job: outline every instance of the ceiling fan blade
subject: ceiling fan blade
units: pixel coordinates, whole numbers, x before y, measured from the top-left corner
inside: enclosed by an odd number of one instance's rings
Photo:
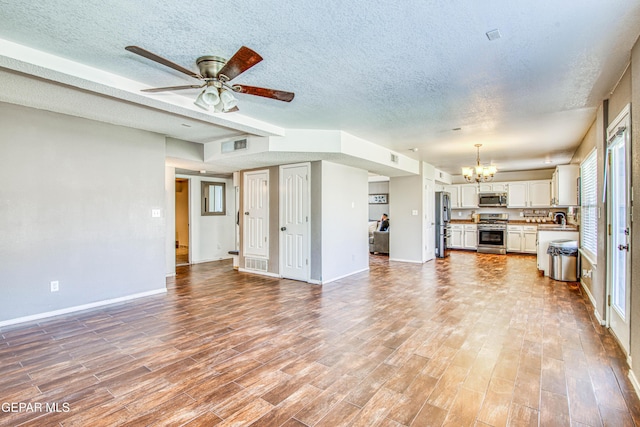
[[[203,87],[207,85],[205,84],[201,85],[187,85],[181,86],[163,87],[157,88],[143,89],[140,91],[145,92],[153,93],[160,92],[171,91],[189,89],[198,89]]]
[[[291,102],[296,94],[289,92],[283,91],[252,86],[240,85],[234,85],[233,87],[236,92],[259,96],[274,99],[281,101],[287,102]]]
[[[166,59],[144,49],[137,46],[128,46],[124,48],[129,51],[166,66],[195,78],[202,79],[200,75],[192,71]]]
[[[242,73],[263,60],[263,59],[260,55],[249,48],[242,46],[226,63],[222,69],[218,73],[217,77],[218,77],[225,81],[230,81]]]

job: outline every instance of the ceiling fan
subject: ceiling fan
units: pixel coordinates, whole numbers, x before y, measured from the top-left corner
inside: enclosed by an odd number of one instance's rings
[[[195,105],[207,110],[213,105],[215,112],[231,112],[238,111],[237,101],[233,93],[241,93],[269,98],[286,102],[293,100],[295,93],[252,86],[233,84],[228,83],[235,78],[264,59],[250,48],[243,46],[228,60],[215,56],[200,56],[196,61],[200,73],[194,72],[149,51],[137,46],[126,46],[126,50],[166,66],[202,81],[202,84],[176,86],[146,89],[142,89],[142,92],[158,92],[204,88],[195,101]]]

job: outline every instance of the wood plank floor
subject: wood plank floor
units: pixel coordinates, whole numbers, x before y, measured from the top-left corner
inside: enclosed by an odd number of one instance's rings
[[[235,272],[228,260],[179,268],[177,279],[168,282],[168,294],[0,330],[0,426],[216,426],[239,425],[272,426],[523,426],[631,426],[640,422],[640,403],[628,380],[625,361],[610,333],[595,323],[590,309],[578,287],[539,276],[534,256],[507,256],[454,252],[450,258],[421,265],[389,262],[386,256],[371,256],[371,271],[320,286]]]

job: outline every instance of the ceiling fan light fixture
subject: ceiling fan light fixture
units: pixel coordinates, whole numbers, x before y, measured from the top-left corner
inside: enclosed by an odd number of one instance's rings
[[[223,105],[223,111],[228,111],[232,109],[237,106],[238,102],[237,100],[229,90],[223,89],[220,92],[220,100]]]
[[[209,105],[214,105],[214,106],[220,102],[220,96],[218,92],[218,89],[214,86],[207,86],[204,91],[202,95],[202,97],[203,101]]]
[[[205,91],[203,90],[198,96],[194,102],[195,105],[205,110],[208,110],[209,108],[209,104],[204,101],[204,97]]]
[[[277,100],[285,102],[291,102],[296,94],[291,92],[251,86],[230,85],[229,82],[263,60],[260,55],[243,45],[229,60],[215,56],[201,56],[195,61],[201,73],[196,73],[180,65],[138,46],[125,46],[126,50],[133,53],[199,80],[204,83],[200,85],[185,85],[166,87],[142,89],[143,92],[160,92],[200,88],[206,86],[193,103],[206,111],[213,105],[216,112],[233,112],[238,111],[236,98],[232,95],[234,91]]]

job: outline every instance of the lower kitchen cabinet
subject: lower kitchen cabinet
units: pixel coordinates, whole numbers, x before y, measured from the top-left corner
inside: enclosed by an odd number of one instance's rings
[[[449,243],[448,247],[454,249],[468,249],[477,250],[477,226],[474,224],[449,224],[451,236],[448,241]]]
[[[451,236],[448,240],[448,247],[454,249],[458,249],[463,247],[463,243],[464,225],[462,224],[451,224],[449,225]]]
[[[470,249],[477,250],[477,226],[474,224],[465,224],[463,234],[463,249]]]
[[[530,253],[535,254],[537,251],[537,247],[536,243],[537,239],[537,226],[508,225],[507,230],[507,252],[513,252]]]

